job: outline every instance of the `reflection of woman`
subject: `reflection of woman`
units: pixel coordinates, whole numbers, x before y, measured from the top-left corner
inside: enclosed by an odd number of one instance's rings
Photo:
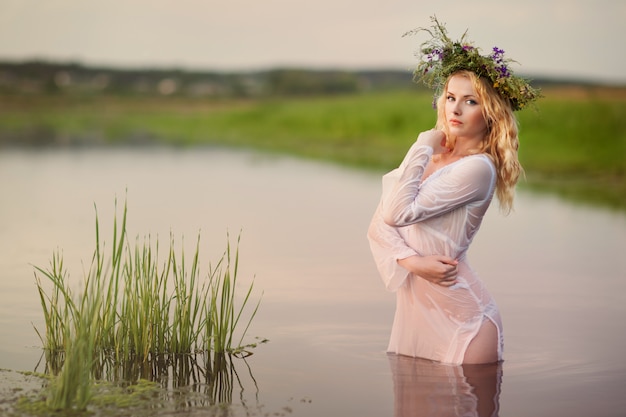
[[[411,358],[400,355],[388,355],[390,367],[393,375],[395,416],[400,417],[436,416],[441,417],[496,417],[499,412],[499,398],[502,375],[501,363],[464,365],[447,365],[419,358]]]
[[[515,185],[521,171],[517,156],[517,124],[513,112],[537,98],[538,94],[526,81],[511,74],[501,50],[495,47],[491,56],[481,56],[478,49],[463,41],[451,42],[442,26],[434,19],[433,39],[422,50],[424,56],[415,74],[439,89],[436,129],[421,133],[398,168],[383,177],[383,195],[367,233],[375,262],[388,290],[397,292],[397,306],[388,351],[395,353],[455,364],[496,362],[502,359],[502,324],[496,304],[468,263],[466,253],[495,192],[504,211],[511,209]]]

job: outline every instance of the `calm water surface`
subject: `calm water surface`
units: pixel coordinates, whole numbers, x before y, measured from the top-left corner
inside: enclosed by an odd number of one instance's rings
[[[505,362],[499,367],[470,368],[436,365],[427,361],[387,356],[385,349],[393,315],[394,295],[385,291],[369,254],[365,233],[379,195],[379,175],[281,157],[219,150],[140,150],[4,151],[0,152],[0,369],[34,370],[41,356],[40,343],[32,326],[44,328],[35,285],[33,265],[47,267],[54,250],[61,248],[71,277],[79,282],[94,249],[94,203],[100,219],[102,239],[109,241],[116,196],[120,213],[125,197],[128,201],[128,232],[131,237],[157,236],[166,244],[171,231],[180,246],[192,245],[200,231],[203,262],[216,262],[225,248],[227,231],[233,240],[241,230],[240,279],[245,287],[254,278],[257,298],[263,292],[262,306],[248,334],[270,339],[246,361],[250,377],[235,388],[234,398],[265,412],[304,416],[461,416],[622,416],[626,407],[626,331],[626,218],[625,214],[572,205],[551,197],[519,193],[515,214],[503,218],[493,206],[470,251],[470,260],[500,304],[505,325]]]

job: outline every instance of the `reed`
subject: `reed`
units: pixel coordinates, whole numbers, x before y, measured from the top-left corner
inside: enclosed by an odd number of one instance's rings
[[[253,288],[253,282],[250,286],[238,310],[236,306],[236,290],[238,272],[239,254],[238,248],[240,240],[240,235],[237,241],[237,248],[234,255],[234,259],[231,258],[230,238],[227,239],[227,249],[215,268],[211,268],[210,279],[210,303],[205,305],[205,317],[204,336],[205,344],[211,345],[213,350],[220,353],[231,350],[233,337],[240,321],[244,308],[248,302]],[[243,331],[237,346],[242,349],[243,339],[260,305],[259,299]]]
[[[233,337],[252,293],[252,283],[238,307],[236,293],[239,235],[234,263],[231,263],[230,236],[227,235],[227,248],[214,269],[209,263],[209,272],[203,280],[200,265],[200,234],[190,263],[186,258],[184,248],[177,253],[174,238],[170,236],[169,248],[163,263],[159,259],[159,242],[152,243],[150,238],[130,244],[126,233],[127,207],[125,202],[121,222],[118,222],[116,200],[116,213],[113,223],[113,238],[109,256],[105,256],[105,245],[101,243],[99,221],[96,209],[96,245],[90,267],[83,283],[83,290],[76,296],[72,292],[61,251],[55,252],[48,270],[35,266],[36,283],[44,316],[45,332],[35,329],[41,340],[49,363],[57,365],[49,367],[56,377],[50,387],[49,406],[54,409],[83,408],[89,399],[90,375],[98,363],[126,364],[130,362],[147,362],[167,356],[211,351],[235,353],[254,345],[242,346],[243,340],[260,304],[260,298],[251,314],[236,346]],[[47,293],[42,277],[46,278],[53,287]]]
[[[76,309],[72,299],[71,294],[64,284],[67,273],[63,265],[63,259],[61,253],[57,251],[53,255],[50,270],[46,271],[36,268],[53,283],[52,294],[47,295],[44,290],[40,277],[35,275],[46,327],[44,336],[35,327],[35,330],[42,341],[44,349],[48,352],[53,352],[64,346],[65,338],[69,330],[67,327],[73,320],[72,316]]]
[[[68,326],[64,328],[65,350],[64,365],[60,372],[48,387],[49,394],[46,401],[48,408],[55,410],[70,409],[85,410],[91,398],[92,392],[91,370],[93,365],[97,326],[96,322],[101,303],[102,297],[98,291],[97,284],[89,285],[94,282],[89,280],[81,297],[81,303],[72,327]]]
[[[202,322],[210,317],[202,317],[203,307],[207,302],[208,288],[206,283],[198,288],[198,259],[200,240],[198,235],[195,252],[189,270],[186,270],[185,256],[182,252],[180,264],[173,250],[170,251],[172,273],[174,280],[174,302],[170,349],[171,353],[183,353],[190,352],[202,328]],[[204,344],[204,350],[210,349],[210,345]],[[172,241],[171,249],[174,246]]]

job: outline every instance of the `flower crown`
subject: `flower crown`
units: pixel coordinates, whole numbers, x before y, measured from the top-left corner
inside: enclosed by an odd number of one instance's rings
[[[403,36],[412,35],[424,31],[429,33],[433,38],[422,44],[420,50],[415,54],[421,59],[414,73],[414,80],[435,89],[438,94],[442,91],[447,78],[456,71],[463,70],[469,70],[489,80],[497,92],[511,104],[513,110],[519,110],[541,97],[540,91],[532,87],[526,79],[514,75],[507,64],[515,61],[505,58],[503,50],[495,47],[490,55],[484,56],[480,54],[480,49],[466,41],[467,30],[459,41],[453,42],[447,34],[446,28],[433,16],[433,29],[420,28],[407,32]]]

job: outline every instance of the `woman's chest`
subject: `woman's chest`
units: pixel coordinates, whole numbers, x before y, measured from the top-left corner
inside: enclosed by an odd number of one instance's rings
[[[446,171],[446,168],[458,160],[451,160],[440,158],[442,157],[436,158],[440,155],[436,155],[431,158],[425,167],[422,177],[422,182],[423,182],[434,174],[438,174]]]

